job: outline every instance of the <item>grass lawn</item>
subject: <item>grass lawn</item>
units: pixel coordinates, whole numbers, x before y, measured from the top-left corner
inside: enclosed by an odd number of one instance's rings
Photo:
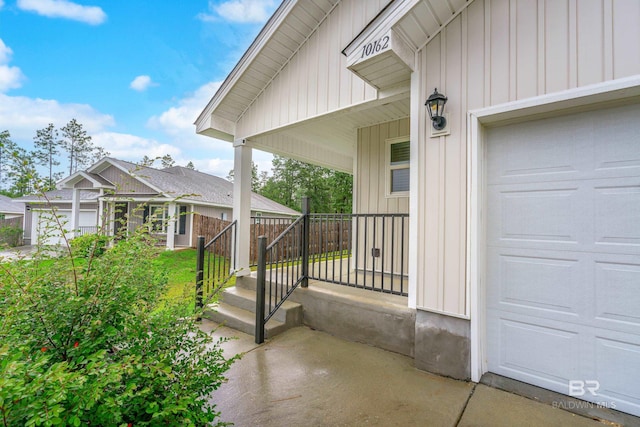
[[[173,298],[185,295],[189,298],[195,298],[196,262],[197,249],[183,249],[172,251],[163,251],[155,260],[158,265],[167,271],[168,277],[168,286],[167,297]]]
[[[195,300],[195,289],[197,254],[197,250],[189,248],[171,251],[165,251],[161,252],[156,260],[157,265],[164,269],[167,273],[168,277],[168,290],[166,295],[168,298],[185,297],[191,301]],[[232,286],[235,282],[235,278],[232,278],[226,286]]]

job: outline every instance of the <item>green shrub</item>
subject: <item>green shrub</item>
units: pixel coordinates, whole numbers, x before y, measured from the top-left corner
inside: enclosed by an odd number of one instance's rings
[[[224,359],[219,342],[200,330],[193,314],[183,302],[163,298],[168,276],[153,262],[159,251],[149,236],[135,233],[129,239],[118,242],[97,258],[98,245],[88,244],[89,253],[71,250],[63,257],[48,258],[47,251],[37,251],[32,260],[0,264],[0,426],[58,425],[81,426],[210,425],[219,421],[209,395],[224,381],[224,374],[236,358]]]
[[[22,240],[23,230],[22,228],[15,226],[5,226],[0,228],[0,246],[5,245],[11,247],[15,247],[20,245]]]
[[[110,238],[101,234],[85,234],[85,235],[74,238],[70,241],[71,248],[74,254],[75,255],[86,258],[93,256],[97,257],[103,254],[107,247]]]

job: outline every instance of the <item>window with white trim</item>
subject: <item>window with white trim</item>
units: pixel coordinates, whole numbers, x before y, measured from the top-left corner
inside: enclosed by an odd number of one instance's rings
[[[390,197],[404,197],[409,196],[410,174],[410,143],[406,137],[390,139],[386,141],[386,195]]]
[[[167,230],[168,216],[168,207],[165,205],[149,205],[149,220],[150,227],[152,232],[165,232],[165,234]]]

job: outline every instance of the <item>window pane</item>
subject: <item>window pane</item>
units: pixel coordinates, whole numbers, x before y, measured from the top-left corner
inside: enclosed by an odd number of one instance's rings
[[[391,165],[396,164],[404,162],[408,162],[410,159],[410,145],[408,141],[404,142],[391,144]]]
[[[409,168],[404,168],[400,169],[396,169],[391,171],[391,192],[409,191],[409,183],[410,177]]]

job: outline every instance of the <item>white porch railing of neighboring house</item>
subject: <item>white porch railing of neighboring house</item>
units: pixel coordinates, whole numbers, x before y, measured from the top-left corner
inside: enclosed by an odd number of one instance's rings
[[[98,233],[98,227],[96,226],[78,226],[76,230],[75,236],[77,237],[82,236],[89,234],[94,234]]]

